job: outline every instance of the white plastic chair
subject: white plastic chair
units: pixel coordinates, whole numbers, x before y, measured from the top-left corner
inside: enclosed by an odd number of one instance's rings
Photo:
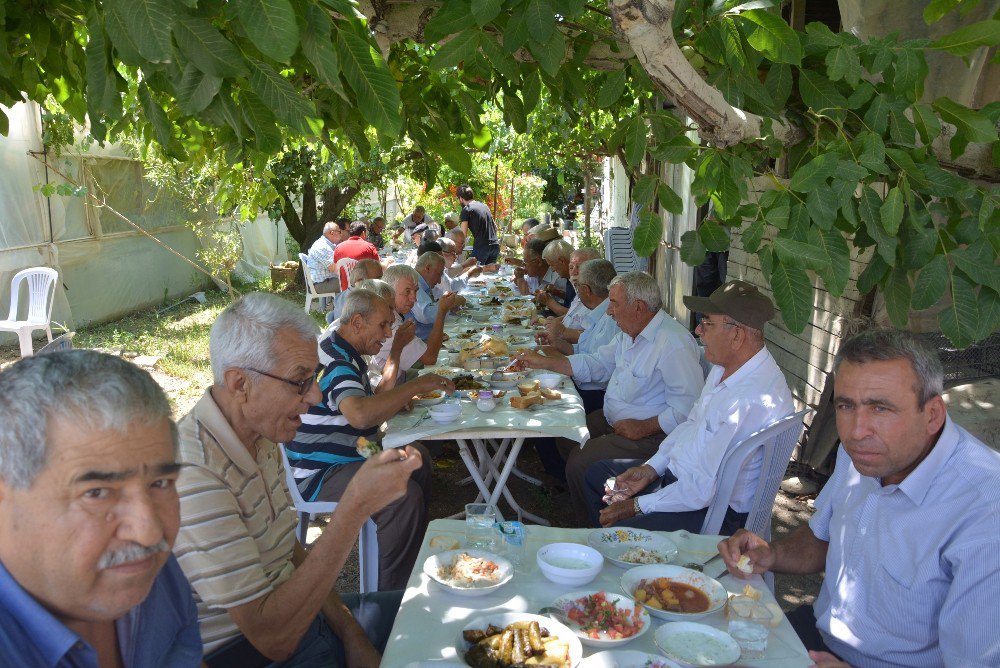
[[[343,258],[336,263],[337,274],[341,281],[341,291],[345,283],[350,287],[350,272],[358,262],[358,259],[348,258]]]
[[[319,293],[316,289],[312,279],[306,255],[299,252],[300,263],[304,276],[306,288],[305,303],[305,313],[311,312],[311,306],[314,299],[334,298],[338,291]]]
[[[57,337],[38,351],[36,354],[39,355],[69,350],[73,349],[72,341],[75,335],[75,332],[67,332]]]
[[[379,562],[379,554],[377,538],[377,527],[370,517],[361,528],[358,546],[359,560],[359,592],[365,593],[378,591]],[[307,502],[303,499],[295,481],[283,443],[279,447],[286,475],[286,483],[294,506],[298,516],[297,537],[302,547],[306,546],[308,526],[312,515],[332,514],[338,506],[337,502],[321,501]]]
[[[50,324],[55,290],[55,282],[58,277],[58,271],[47,267],[35,267],[19,271],[11,280],[10,307],[8,319],[0,321],[0,331],[16,332],[19,339],[21,357],[33,356],[33,349],[31,333],[35,330],[41,329],[45,330],[49,343],[53,340]],[[23,281],[27,281],[28,293],[28,304],[26,320],[17,320],[20,301],[20,286]]]

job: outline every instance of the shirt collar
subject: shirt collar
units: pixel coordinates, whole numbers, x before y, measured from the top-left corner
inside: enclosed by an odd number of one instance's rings
[[[211,394],[210,387],[196,405],[194,410],[197,422],[213,437],[232,462],[246,475],[251,475],[260,470],[257,462],[239,438]],[[271,442],[261,436],[258,441],[258,452],[263,451]]]
[[[367,371],[367,365],[364,359],[350,343],[339,334],[339,332],[335,332],[333,343],[335,347],[340,347],[345,351],[360,370],[363,376]]]
[[[609,301],[606,297],[606,299],[589,312],[586,317],[589,326],[597,325],[596,324],[599,320],[606,315],[609,303]],[[585,308],[587,307],[581,303],[582,307]]]
[[[56,666],[61,660],[82,639],[57,619],[19,584],[0,561],[0,607],[4,608],[14,617],[24,633],[25,638],[35,646],[38,652],[45,660],[47,666]]]
[[[419,289],[427,293],[431,293],[431,288],[423,277],[422,275],[418,275],[418,285]]]
[[[735,385],[750,379],[756,372],[770,354],[765,346],[742,365],[731,375],[719,384],[726,386]],[[713,366],[713,370],[718,369],[720,378],[724,371],[723,367],[719,366]]]
[[[661,308],[639,334],[635,339],[642,338],[651,342],[655,341],[657,331],[661,326],[666,315],[664,311]]]
[[[936,443],[923,461],[898,485],[898,489],[902,492],[916,505],[920,505],[927,494],[938,473],[945,465],[957,447],[959,438],[959,432],[950,417],[946,415],[945,425]]]

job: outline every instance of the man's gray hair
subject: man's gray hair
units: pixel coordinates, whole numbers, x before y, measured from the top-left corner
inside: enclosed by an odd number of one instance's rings
[[[165,393],[148,372],[121,358],[91,350],[69,350],[22,359],[0,374],[0,479],[14,488],[28,489],[46,465],[50,428],[54,419],[62,418],[74,426],[85,427],[95,430],[123,432],[136,422],[150,425],[162,420],[168,421],[175,453],[178,441],[177,429],[171,417],[171,408]],[[37,512],[49,512],[42,507]]]
[[[420,276],[413,267],[403,264],[393,264],[386,268],[383,273],[383,280],[395,289],[399,281],[406,279],[412,280],[415,285],[419,285]]]
[[[600,297],[608,297],[610,283],[618,276],[612,262],[602,259],[595,259],[587,261],[580,265],[577,281],[578,285],[587,285],[594,294]]]
[[[921,408],[932,398],[941,394],[944,387],[944,369],[937,352],[931,345],[911,332],[892,329],[869,329],[856,334],[843,342],[835,358],[833,370],[835,374],[844,361],[860,364],[876,361],[907,360],[917,377],[917,385],[913,388],[918,398],[918,404]]]
[[[618,285],[622,285],[628,302],[632,303],[638,300],[644,302],[650,310],[655,313],[662,308],[662,299],[660,291],[655,279],[650,274],[639,271],[634,271],[619,275],[610,282],[609,288]]]
[[[445,264],[445,261],[442,255],[436,252],[426,252],[418,257],[414,268],[419,271],[419,270],[435,266],[439,264]]]
[[[339,319],[342,327],[349,323],[354,316],[359,314],[366,319],[375,312],[379,305],[385,306],[392,310],[393,302],[388,303],[375,292],[358,287],[351,290],[345,299],[341,311]]]
[[[226,370],[234,368],[269,370],[273,363],[274,354],[273,343],[279,331],[286,328],[294,329],[304,340],[315,341],[320,329],[312,318],[290,302],[273,294],[255,292],[247,294],[227,307],[218,317],[211,330],[209,344],[210,360],[215,384],[222,386]]]
[[[573,246],[561,238],[548,243],[542,254],[543,258],[548,262],[563,259],[569,259],[573,251]]]
[[[376,294],[388,303],[392,307],[395,302],[395,291],[393,286],[381,279],[365,279],[355,284],[355,289],[362,289],[370,291]]]
[[[443,251],[452,252],[452,253],[456,252],[457,248],[455,241],[451,238],[443,237],[439,237],[436,241],[441,247]]]
[[[457,227],[447,232],[445,236],[449,237],[453,239],[458,239],[460,236],[464,240],[466,239],[466,235],[460,227]]]
[[[379,266],[379,262],[373,259],[367,258],[359,261],[354,265],[348,273],[348,278],[350,286],[355,286],[361,281],[372,278],[372,271],[374,267]]]
[[[323,228],[323,234],[327,234],[334,229],[341,229],[339,225],[334,221],[330,221],[325,224]]]
[[[576,256],[579,258],[581,263],[589,260],[601,258],[601,253],[596,249],[587,247],[589,248],[577,248],[572,252],[571,257]]]

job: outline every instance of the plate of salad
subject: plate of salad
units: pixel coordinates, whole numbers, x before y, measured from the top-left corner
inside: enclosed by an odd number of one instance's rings
[[[584,645],[605,648],[626,644],[646,632],[650,626],[650,617],[642,605],[624,595],[602,591],[577,592],[562,595],[553,602],[553,606],[564,611],[569,620],[568,626],[580,639]]]

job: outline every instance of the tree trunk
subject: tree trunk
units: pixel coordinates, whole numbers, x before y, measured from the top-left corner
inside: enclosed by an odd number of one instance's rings
[[[591,170],[592,168],[589,160],[585,162],[584,173],[584,238],[588,240],[591,238],[591,199],[590,195],[592,180]]]

